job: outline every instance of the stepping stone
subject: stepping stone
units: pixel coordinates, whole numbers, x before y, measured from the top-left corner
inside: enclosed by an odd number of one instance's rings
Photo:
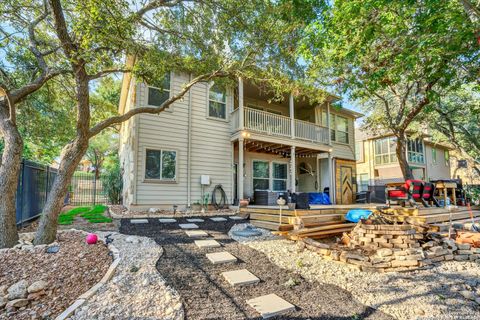
[[[199,228],[198,225],[192,223],[189,223],[185,224],[179,224],[179,227],[183,229],[197,229]]]
[[[171,218],[162,218],[158,220],[160,221],[158,222],[163,223],[174,223],[178,220]]]
[[[220,264],[225,263],[236,262],[237,260],[237,258],[228,252],[224,251],[225,252],[218,252],[206,254],[206,256],[212,263],[213,264]]]
[[[249,271],[245,269],[240,269],[242,270],[237,270],[233,271],[225,272],[222,273],[223,277],[233,286],[239,286],[244,285],[255,284],[257,283],[261,280]]]
[[[193,218],[189,219],[185,219],[189,222],[204,222],[204,219],[196,218]]]
[[[131,219],[130,222],[132,224],[146,224],[148,223],[148,219]]]
[[[247,304],[248,304],[258,312],[264,319],[268,318],[284,313],[295,310],[295,306],[286,301],[275,294],[271,294],[259,297],[253,299],[247,300]]]
[[[229,218],[232,220],[245,220],[245,218],[240,216],[230,216]]]
[[[227,221],[227,219],[222,217],[212,217],[214,218],[211,218],[209,219],[215,222],[218,222]]]
[[[188,237],[208,237],[209,235],[205,231],[197,230],[188,230],[184,232],[186,233]]]
[[[220,247],[221,245],[220,243],[215,240],[194,240],[195,244],[200,248],[213,248]]]

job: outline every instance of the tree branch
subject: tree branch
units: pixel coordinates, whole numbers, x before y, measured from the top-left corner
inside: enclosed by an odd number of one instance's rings
[[[109,74],[116,73],[128,73],[132,71],[132,69],[116,68],[112,68],[114,69],[106,69],[91,75],[88,75],[88,81],[94,80],[100,78]]]

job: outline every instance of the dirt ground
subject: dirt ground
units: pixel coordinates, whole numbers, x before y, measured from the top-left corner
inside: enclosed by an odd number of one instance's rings
[[[21,280],[26,280],[29,285],[36,281],[44,280],[47,284],[46,295],[35,301],[35,305],[13,314],[7,314],[4,310],[0,310],[0,319],[32,319],[53,318],[62,312],[81,295],[98,282],[105,274],[112,261],[107,247],[103,244],[89,245],[85,244],[85,234],[77,232],[65,232],[59,234],[57,241],[60,247],[58,253],[46,253],[46,248],[37,248],[32,252],[25,250],[12,249],[0,252],[0,287],[4,285],[8,287]]]
[[[186,319],[261,319],[258,313],[245,302],[249,299],[268,294],[275,293],[296,306],[295,311],[275,319],[391,319],[389,316],[361,304],[348,292],[336,286],[307,281],[302,276],[278,267],[268,260],[262,253],[234,241],[227,236],[228,230],[236,223],[231,220],[224,222],[213,222],[206,217],[204,223],[197,223],[201,229],[208,232],[224,246],[222,248],[202,249],[197,248],[192,239],[187,237],[183,230],[178,230],[178,224],[160,224],[157,219],[149,219],[149,224],[132,224],[126,219],[122,220],[120,229],[122,233],[147,236],[155,239],[166,251],[157,263],[157,268],[166,281],[180,293],[185,309]],[[223,279],[221,272],[246,268],[262,280],[259,284],[245,287],[232,287]],[[238,263],[213,265],[205,257],[206,252],[228,251],[239,259]],[[183,218],[178,222],[186,222]]]

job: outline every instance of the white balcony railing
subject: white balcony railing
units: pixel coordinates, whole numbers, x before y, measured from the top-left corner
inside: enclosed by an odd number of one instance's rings
[[[244,128],[251,131],[269,135],[288,137],[292,137],[291,126],[291,118],[263,111],[244,107]],[[308,141],[328,144],[328,128],[320,126],[310,122],[295,119],[294,121],[295,133],[294,138]],[[239,123],[239,112],[237,108],[231,115],[231,123],[233,132],[240,130]]]

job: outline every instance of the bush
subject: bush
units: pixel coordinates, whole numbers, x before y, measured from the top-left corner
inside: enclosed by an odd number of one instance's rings
[[[110,204],[120,204],[122,201],[122,195],[123,183],[122,170],[121,170],[118,158],[117,157],[114,164],[108,168],[107,167],[105,173],[101,177],[104,192],[108,199]]]

